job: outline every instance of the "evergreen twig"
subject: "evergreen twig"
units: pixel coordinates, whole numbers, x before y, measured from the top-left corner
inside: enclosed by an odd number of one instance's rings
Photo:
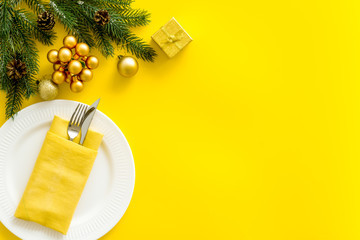
[[[27,5],[30,9],[34,10],[37,14],[39,14],[47,10],[47,6],[43,1],[39,0],[23,0]],[[17,0],[19,1],[21,0]]]
[[[19,19],[19,21],[18,21],[22,28],[28,32],[30,32],[32,36],[33,36],[39,41],[46,45],[52,45],[54,40],[56,39],[55,33],[53,30],[47,31],[45,31],[41,29],[37,26],[35,17],[31,13],[24,11],[26,10],[19,9],[21,10],[13,10],[12,12],[15,17]]]
[[[128,26],[131,27],[144,26],[148,24],[149,24],[150,20],[149,19],[150,15],[147,11],[138,9],[127,9],[121,12],[121,18],[118,20],[124,23]]]
[[[7,93],[6,96],[7,100],[6,101],[6,107],[5,114],[7,118],[13,117],[20,109],[23,101],[24,96],[24,92],[22,88],[21,90],[21,83],[20,85],[18,81],[12,81],[10,88]]]
[[[91,35],[84,27],[81,20],[79,23],[79,19],[77,19],[75,14],[74,13],[71,8],[71,4],[75,4],[76,3],[72,1],[68,3],[68,2],[60,0],[51,0],[49,4],[53,12],[58,19],[64,26],[66,30],[67,31],[71,34],[75,35],[79,40],[80,41],[87,43],[90,47],[94,46],[94,42]]]

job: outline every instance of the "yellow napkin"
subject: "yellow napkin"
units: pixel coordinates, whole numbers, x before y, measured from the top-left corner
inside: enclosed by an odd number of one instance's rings
[[[68,140],[67,131],[68,121],[55,116],[50,129],[47,134],[31,175],[21,200],[15,213],[15,217],[35,222],[58,231],[64,234],[66,234],[70,225],[71,220],[91,170],[97,154],[97,150],[100,145],[103,135],[99,133],[89,130],[83,146],[78,144],[80,135],[72,142]]]

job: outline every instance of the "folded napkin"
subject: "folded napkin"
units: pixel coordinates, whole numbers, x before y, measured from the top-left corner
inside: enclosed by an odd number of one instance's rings
[[[83,146],[78,144],[80,135],[72,142],[68,140],[67,131],[68,121],[55,116],[49,131],[47,133],[42,147],[27,185],[17,209],[15,213],[15,217],[35,222],[60,232],[66,234],[70,225],[72,217],[82,193],[96,157],[103,135],[99,133],[89,130]]]

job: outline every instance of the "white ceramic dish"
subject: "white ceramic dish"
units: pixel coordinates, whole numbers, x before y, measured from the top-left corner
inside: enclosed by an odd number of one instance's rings
[[[96,112],[90,128],[103,133],[104,137],[91,173],[72,220],[68,233],[64,235],[53,230],[35,223],[18,219],[13,216],[22,195],[47,132],[54,116],[57,115],[65,119],[69,119],[78,102],[63,100],[46,101],[32,105],[20,111],[14,120],[8,120],[0,129],[0,220],[10,231],[22,239],[29,240],[43,240],[47,239],[66,240],[87,240],[98,239],[114,227],[124,214],[130,202],[133,192],[135,180],[135,170],[133,158],[130,148],[123,134],[113,121],[100,111]]]

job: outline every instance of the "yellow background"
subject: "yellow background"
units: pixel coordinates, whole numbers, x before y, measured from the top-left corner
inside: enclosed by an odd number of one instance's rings
[[[360,1],[342,0],[314,0],[292,1],[287,0],[227,1],[194,1],[136,0],[135,6],[147,9],[152,15],[150,25],[136,29],[136,33],[150,43],[160,54],[155,63],[140,62],[140,71],[131,80],[120,77],[116,70],[117,58],[100,58],[101,66],[94,71],[95,77],[80,94],[71,93],[66,85],[61,85],[58,99],[68,99],[91,103],[101,96],[99,109],[117,123],[129,141],[135,159],[136,175],[135,191],[130,205],[122,220],[101,240],[120,239],[207,239],[279,240],[300,239],[352,240],[360,237]],[[173,59],[168,59],[149,37],[174,16],[195,40]],[[57,25],[58,39],[53,47],[40,46],[40,76],[51,72],[51,64],[46,61],[46,52],[52,48],[59,48],[65,32],[62,27]],[[18,239],[1,225],[0,239]],[[24,107],[40,101],[37,96],[24,103]],[[5,96],[0,92],[0,107],[4,106]],[[4,109],[0,113],[0,126],[4,123]]]

